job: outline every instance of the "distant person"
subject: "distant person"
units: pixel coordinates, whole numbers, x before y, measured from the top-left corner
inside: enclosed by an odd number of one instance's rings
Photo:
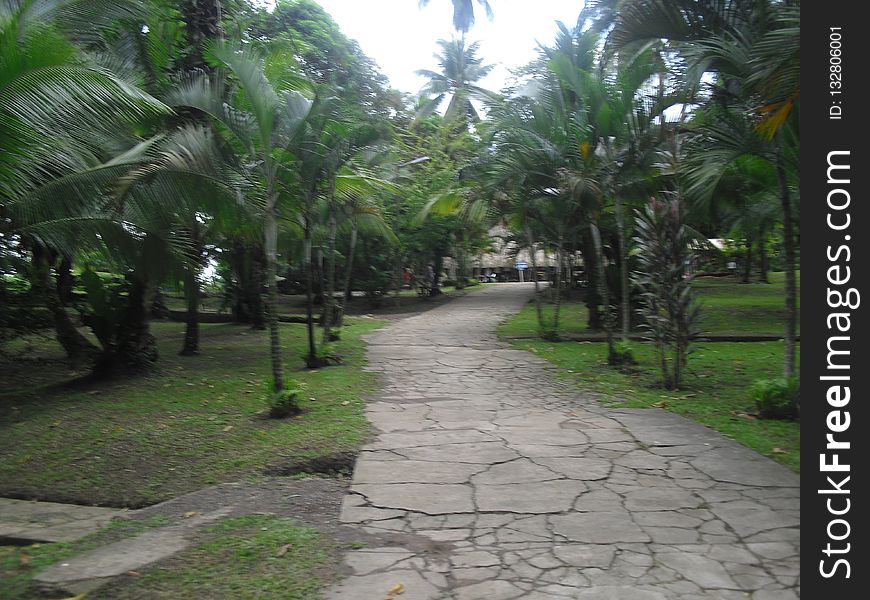
[[[413,276],[411,271],[407,266],[403,270],[403,281],[405,286],[409,289],[411,288],[411,283]]]

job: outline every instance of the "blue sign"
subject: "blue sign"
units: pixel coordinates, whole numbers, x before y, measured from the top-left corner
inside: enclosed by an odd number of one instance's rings
[[[524,270],[528,269],[528,263],[523,261],[517,261],[515,264],[515,268],[519,270]]]

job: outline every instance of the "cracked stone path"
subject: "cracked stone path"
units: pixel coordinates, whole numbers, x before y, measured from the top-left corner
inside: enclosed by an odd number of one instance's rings
[[[556,378],[553,366],[532,354],[507,347],[495,337],[497,322],[518,311],[532,295],[532,284],[497,284],[425,313],[398,322],[368,337],[369,369],[382,373],[382,392],[367,405],[367,417],[380,433],[360,453],[349,494],[344,499],[340,520],[364,530],[369,544],[344,555],[347,578],[325,591],[328,600],[550,600],[792,600],[799,597],[799,477],[783,467],[702,426],[662,410],[606,409],[563,379]]]

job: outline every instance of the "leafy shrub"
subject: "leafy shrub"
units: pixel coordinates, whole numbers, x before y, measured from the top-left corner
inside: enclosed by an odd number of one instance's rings
[[[799,380],[796,376],[788,379],[784,378],[765,379],[756,381],[750,388],[750,393],[755,401],[759,417],[766,419],[793,419],[799,417]]]
[[[637,363],[633,354],[633,347],[627,342],[621,341],[615,343],[608,354],[608,365],[636,365]]]
[[[283,418],[295,415],[302,411],[299,403],[299,399],[303,391],[300,384],[296,381],[291,379],[285,383],[285,388],[280,391],[276,391],[272,390],[269,397],[269,416],[272,418]]]

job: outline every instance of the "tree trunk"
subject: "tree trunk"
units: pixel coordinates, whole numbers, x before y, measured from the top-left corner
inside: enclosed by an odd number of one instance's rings
[[[601,314],[599,308],[600,299],[598,292],[598,264],[597,253],[594,242],[591,235],[591,227],[590,234],[583,236],[583,251],[584,271],[587,281],[587,285],[584,296],[584,301],[587,307],[588,314],[587,327],[590,331],[599,331],[602,326]]]
[[[250,248],[250,255],[251,265],[250,276],[245,290],[249,304],[252,328],[260,330],[266,329],[266,320],[267,316],[262,299],[263,274],[263,270],[265,259],[263,248],[258,244]]]
[[[752,258],[752,250],[753,240],[747,235],[746,242],[746,252],[744,268],[744,272],[742,282],[746,284],[750,283],[751,276]]]
[[[276,197],[270,190],[269,197],[269,205],[266,212],[265,221],[265,231],[266,279],[267,293],[266,310],[270,339],[270,353],[272,376],[272,390],[277,393],[284,389],[284,383],[278,318],[277,297],[277,241],[278,233],[277,228]]]
[[[351,286],[353,267],[358,234],[358,230],[355,222],[351,222],[352,227],[346,268],[345,273],[342,298],[342,302],[339,307],[336,323],[340,327],[343,323],[344,311],[346,303],[350,300],[352,291]]]
[[[555,281],[555,293],[553,319],[552,335],[554,339],[559,339],[559,323],[561,304],[561,298],[563,255],[562,250],[563,240],[560,236],[556,250]]]
[[[783,227],[785,258],[785,288],[786,322],[784,345],[784,354],[783,373],[784,377],[789,378],[795,375],[796,335],[797,316],[796,301],[797,296],[796,283],[796,257],[794,237],[794,227],[790,196],[782,148],[781,131],[775,135],[776,165],[783,216]]]
[[[604,316],[603,320],[604,324],[608,349],[608,357],[613,356],[615,351],[613,339],[613,332],[609,292],[604,262],[604,256],[601,242],[600,233],[597,226],[594,222],[590,222],[590,229],[594,245],[597,258],[597,270],[598,290],[603,308],[604,312]]]
[[[430,296],[436,296],[441,294],[440,285],[440,274],[443,268],[443,254],[439,252],[435,255],[434,276],[430,292]]]
[[[620,194],[615,194],[615,202],[616,218],[618,238],[618,257],[620,272],[620,283],[621,327],[621,335],[623,342],[627,342],[629,337],[631,318],[631,313],[629,287],[628,260],[622,210],[622,204]]]
[[[74,362],[92,359],[99,353],[98,348],[91,343],[75,326],[65,308],[62,300],[61,291],[64,280],[62,268],[56,286],[51,286],[51,275],[49,255],[50,251],[39,245],[35,245],[33,249],[33,260],[34,272],[32,283],[40,299],[52,313],[56,338],[66,353],[68,358]],[[69,264],[66,258],[62,260]]]
[[[312,253],[311,226],[310,216],[306,215],[305,221],[304,238],[304,258],[306,277],[306,303],[308,346],[308,354],[306,363],[309,368],[315,368],[318,364],[316,345],[314,333],[313,302],[313,283],[314,279]]]
[[[72,266],[71,261],[68,257],[63,256],[60,263],[57,268],[57,295],[62,305],[66,305],[73,299],[74,279],[72,273]]]
[[[119,325],[116,344],[104,350],[97,367],[97,371],[108,372],[120,370],[137,370],[147,367],[158,359],[155,337],[150,333],[149,324],[150,306],[157,288],[152,282],[136,277],[131,278],[125,313]]]
[[[200,287],[196,272],[192,267],[185,270],[184,281],[184,289],[187,306],[185,335],[182,348],[179,354],[186,356],[198,355],[199,351],[199,327],[198,310],[200,291]]]
[[[759,267],[759,281],[766,284],[769,283],[768,272],[768,258],[765,237],[766,239],[766,233],[763,229],[759,234],[758,243]]]
[[[527,226],[526,231],[529,247],[531,270],[531,276],[534,282],[536,312],[537,316],[539,329],[543,329],[544,323],[541,302],[537,268],[535,244],[531,228]]]
[[[331,330],[333,324],[334,312],[333,306],[335,301],[334,295],[335,289],[335,261],[337,226],[337,221],[335,211],[334,197],[330,203],[328,228],[329,226],[328,252],[325,279],[326,279],[324,305],[324,311],[322,319],[323,331],[322,343],[325,344],[333,340]]]

